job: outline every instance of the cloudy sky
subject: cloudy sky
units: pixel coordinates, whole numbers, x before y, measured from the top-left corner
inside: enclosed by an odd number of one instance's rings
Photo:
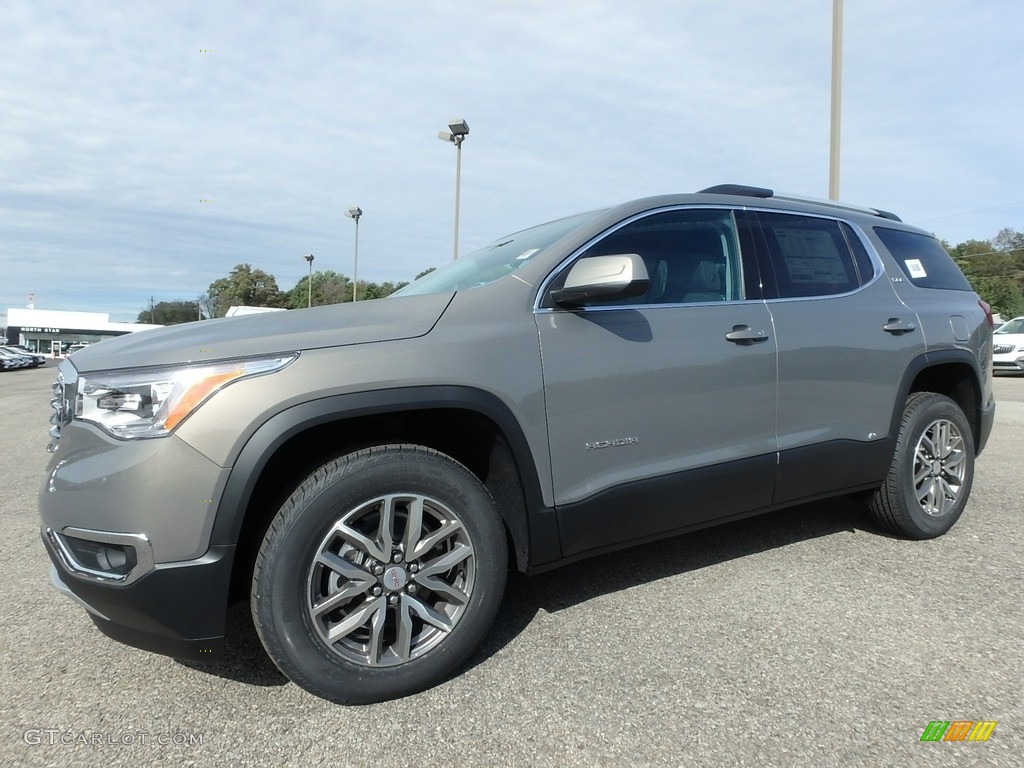
[[[342,211],[361,206],[359,277],[372,281],[403,280],[451,258],[456,150],[436,137],[452,117],[463,117],[472,128],[463,150],[461,245],[464,252],[524,226],[638,197],[737,181],[821,198],[827,196],[832,0],[490,0],[414,0],[307,2],[5,0],[0,6],[0,309],[25,306],[31,292],[38,308],[110,312],[113,320],[133,320],[150,300],[192,299],[242,261],[276,275],[280,288],[289,289],[306,273],[305,253],[315,254],[314,267],[351,273],[355,225]],[[991,238],[1004,226],[1024,231],[1023,50],[1024,2],[1012,0],[845,0],[841,198],[890,210],[952,242]]]

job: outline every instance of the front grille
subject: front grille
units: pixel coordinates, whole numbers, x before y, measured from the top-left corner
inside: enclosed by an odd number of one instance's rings
[[[49,431],[51,439],[47,447],[47,451],[52,453],[56,450],[57,442],[60,438],[62,428],[72,422],[74,415],[74,405],[76,394],[77,374],[72,366],[65,361],[61,363],[57,375],[57,379],[52,388],[53,396],[50,402],[52,412],[50,418],[51,427]]]
[[[993,352],[996,354],[1004,354],[1011,353],[1014,349],[1014,345],[1010,344],[998,344],[993,346]]]

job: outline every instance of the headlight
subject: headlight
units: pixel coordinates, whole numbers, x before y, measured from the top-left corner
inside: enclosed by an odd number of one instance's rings
[[[75,418],[95,424],[113,436],[127,439],[159,437],[169,434],[207,399],[220,389],[243,378],[280,370],[295,359],[297,355],[269,358],[247,359],[202,365],[157,369],[100,372],[79,376],[75,412]]]

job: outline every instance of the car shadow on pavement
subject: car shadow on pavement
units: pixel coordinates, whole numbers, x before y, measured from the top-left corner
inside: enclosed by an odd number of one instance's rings
[[[226,645],[223,659],[213,663],[202,663],[179,660],[180,664],[211,675],[246,684],[260,687],[281,686],[289,683],[288,678],[281,673],[266,654],[256,632],[250,612],[249,603],[245,601],[234,604],[229,608],[226,624]]]
[[[468,664],[475,666],[485,661],[515,639],[533,620],[540,611],[552,613],[583,603],[597,597],[773,549],[842,532],[863,531],[872,535],[889,536],[869,520],[864,505],[843,496],[785,509],[593,557],[535,576],[525,576],[516,572],[510,577],[503,602],[491,631]]]
[[[875,535],[888,535],[871,525],[862,505],[845,498],[837,498],[790,508],[590,558],[537,576],[511,575],[494,625],[466,667],[479,666],[512,642],[542,611],[551,613],[586,602],[594,598],[776,548],[845,531],[863,530]],[[254,627],[247,602],[233,605],[227,616],[227,639],[224,659],[211,665],[180,661],[185,666],[216,676],[255,686],[281,686],[289,682],[265,654]]]

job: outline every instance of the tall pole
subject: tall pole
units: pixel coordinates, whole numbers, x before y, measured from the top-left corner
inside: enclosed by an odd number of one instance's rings
[[[461,168],[461,154],[462,144],[469,132],[469,125],[464,119],[456,118],[449,121],[449,131],[441,131],[438,135],[440,139],[453,143],[456,147],[457,153],[455,201],[453,259],[457,261],[459,250],[459,226],[460,204]]]
[[[308,283],[308,302],[307,307],[311,309],[312,293],[312,266],[314,258],[314,254],[308,254],[303,257],[307,260],[309,266]]]
[[[829,183],[829,199],[838,200],[839,196],[840,166],[841,91],[842,77],[842,37],[843,5],[842,0],[833,0],[832,51],[831,104]]]
[[[359,244],[359,219],[358,215],[355,219],[355,234],[354,257],[353,284],[353,302],[358,301],[358,266]]]
[[[456,141],[457,159],[456,175],[455,196],[454,231],[453,260],[457,260],[459,253],[459,227],[460,205],[461,165],[461,157],[463,136],[459,136]]]
[[[359,244],[359,220],[363,212],[359,207],[355,206],[346,211],[345,215],[355,221],[355,242],[353,280],[353,302],[358,300],[357,292],[358,290],[358,266]]]

